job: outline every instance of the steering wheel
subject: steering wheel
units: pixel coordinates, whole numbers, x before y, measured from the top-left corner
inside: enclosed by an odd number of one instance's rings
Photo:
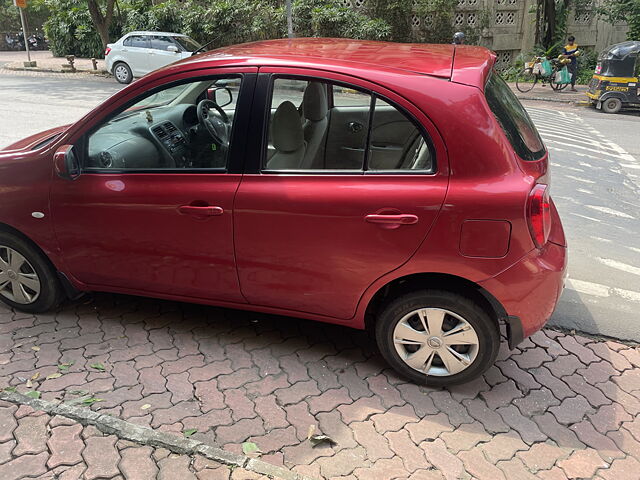
[[[231,128],[231,123],[229,117],[219,105],[213,101],[208,99],[202,99],[197,106],[197,116],[200,122],[206,129],[216,144],[222,147],[228,147]]]

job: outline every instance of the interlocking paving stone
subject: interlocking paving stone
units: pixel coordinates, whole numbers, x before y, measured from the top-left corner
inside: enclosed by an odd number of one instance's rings
[[[244,440],[258,443],[264,460],[320,478],[339,478],[343,480],[464,478],[538,478],[546,480],[587,477],[622,480],[637,468],[640,453],[640,348],[545,329],[524,342],[512,354],[502,344],[497,364],[475,381],[448,389],[428,388],[407,382],[394,373],[380,357],[370,335],[334,326],[278,317],[130,297],[96,294],[92,305],[67,304],[57,313],[36,316],[13,313],[0,306],[0,387],[12,385],[24,392],[26,379],[39,372],[33,386],[45,399],[69,401],[92,395],[102,400],[91,405],[93,411],[113,415],[181,437],[184,430],[198,429],[193,438],[217,442],[231,452],[241,453]],[[170,478],[178,472],[185,478],[252,479],[263,475],[213,464],[205,468],[204,461],[134,444],[94,447],[110,437],[61,417],[49,419],[28,408],[0,402],[0,468],[17,460],[36,463],[63,480],[109,475],[113,478]],[[337,440],[337,445],[312,447],[307,438],[311,427]],[[105,364],[105,373],[89,366],[98,362]],[[108,457],[112,465],[95,466]],[[59,378],[44,379],[51,373],[61,373]]]

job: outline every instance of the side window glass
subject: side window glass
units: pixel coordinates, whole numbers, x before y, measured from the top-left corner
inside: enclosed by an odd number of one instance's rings
[[[132,46],[132,37],[130,36],[131,37],[127,37],[123,42],[123,46]]]
[[[176,46],[172,40],[168,37],[164,36],[150,36],[150,48],[160,50],[166,51],[168,46]]]
[[[145,96],[125,110],[118,113],[88,136],[86,153],[83,160],[83,170],[87,172],[101,172],[134,170],[155,171],[182,169],[225,169],[227,164],[237,100],[240,91],[241,77],[236,76],[215,80],[210,79],[172,86]]]
[[[432,153],[430,143],[426,141],[414,122],[398,109],[380,98],[376,98],[372,122],[369,146],[368,169],[373,171],[388,170],[432,170]]]
[[[349,106],[344,107],[330,106],[330,91],[339,87],[327,81],[276,78],[273,85],[268,134],[268,144],[264,159],[263,168],[270,171],[303,170],[362,170],[365,156],[371,103],[371,95],[354,89],[345,89],[345,94],[350,100]]]
[[[148,39],[148,37],[140,35],[135,35],[128,37],[126,41],[130,42],[129,43],[124,45],[128,46],[140,48],[149,48]]]

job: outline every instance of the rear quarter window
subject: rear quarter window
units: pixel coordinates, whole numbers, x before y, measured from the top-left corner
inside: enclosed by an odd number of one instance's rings
[[[498,122],[501,126],[516,154],[525,161],[533,161],[541,159],[545,154],[545,147],[530,117],[511,89],[497,73],[493,72],[487,82],[485,90],[485,96],[490,108]]]

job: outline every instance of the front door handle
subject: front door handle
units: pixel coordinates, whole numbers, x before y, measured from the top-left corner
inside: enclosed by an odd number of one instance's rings
[[[371,214],[365,216],[365,221],[370,223],[374,223],[392,225],[409,225],[414,224],[418,222],[418,218],[416,215],[408,214],[397,214],[393,215],[391,214],[387,215],[383,214]]]
[[[178,208],[179,212],[183,214],[198,216],[218,216],[222,215],[224,211],[222,207],[214,206],[203,206],[183,205]]]

